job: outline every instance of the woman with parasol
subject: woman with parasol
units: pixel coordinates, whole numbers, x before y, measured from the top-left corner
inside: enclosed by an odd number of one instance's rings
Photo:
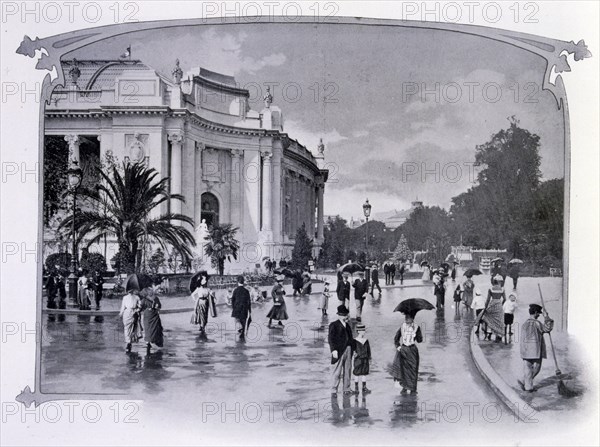
[[[287,320],[288,318],[287,310],[286,305],[284,298],[285,294],[285,290],[283,286],[283,282],[286,276],[283,275],[278,275],[276,278],[276,283],[272,290],[271,294],[273,299],[273,306],[267,315],[269,319],[268,326],[270,329],[273,319],[278,320],[278,325],[283,326],[282,320]]]
[[[420,298],[413,298],[402,301],[394,311],[398,311],[405,315],[405,320],[397,332],[394,338],[394,342],[396,349],[396,354],[391,369],[392,376],[394,377],[395,386],[402,388],[401,393],[416,393],[419,367],[419,353],[416,343],[421,343],[423,339],[420,327],[416,324],[414,320],[416,313],[420,310],[430,310],[435,307],[427,301]]]
[[[205,335],[205,330],[208,320],[209,307],[210,308],[214,318],[216,316],[214,295],[208,287],[209,274],[203,270],[195,274],[190,281],[190,287],[191,297],[195,302],[194,311],[191,320],[191,324],[198,324],[200,333]]]
[[[122,319],[124,327],[124,334],[126,345],[126,352],[131,352],[132,343],[139,341],[142,337],[142,331],[140,315],[141,305],[139,295],[140,291],[151,285],[151,281],[145,275],[131,274],[127,279],[125,285],[125,289],[127,293],[123,298],[119,314]]]
[[[464,276],[466,276],[466,280],[462,283],[461,288],[461,295],[462,301],[468,311],[470,310],[473,302],[475,285],[472,279],[473,276],[482,274],[481,270],[471,268],[464,272]]]
[[[495,342],[501,341],[505,331],[503,305],[506,300],[505,292],[503,288],[500,284],[499,280],[494,279],[491,288],[489,289],[485,307],[483,311],[480,315],[480,320],[486,323],[489,330],[492,330],[486,334],[486,339],[490,340],[493,332],[495,334]]]

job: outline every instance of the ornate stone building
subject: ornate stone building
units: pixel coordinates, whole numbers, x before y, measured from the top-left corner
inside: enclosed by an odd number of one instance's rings
[[[184,74],[177,61],[169,78],[136,60],[74,60],[62,63],[68,84],[65,89],[54,91],[45,112],[45,136],[60,140],[69,145],[71,157],[79,161],[86,173],[86,159],[95,158],[102,160],[108,154],[124,161],[143,162],[159,171],[162,177],[170,177],[171,192],[185,196],[185,204],[178,201],[163,205],[162,211],[181,212],[194,219],[196,237],[200,245],[203,218],[208,225],[230,223],[239,228],[238,237],[242,249],[239,262],[229,265],[228,272],[235,273],[253,268],[267,256],[277,260],[290,257],[297,229],[304,223],[309,237],[313,238],[315,256],[323,242],[323,198],[328,172],[324,167],[324,147],[321,142],[316,155],[284,132],[282,111],[275,105],[268,89],[264,97],[264,108],[259,112],[249,109],[249,91],[238,87],[234,78],[199,68]],[[91,172],[85,182],[94,182]]]

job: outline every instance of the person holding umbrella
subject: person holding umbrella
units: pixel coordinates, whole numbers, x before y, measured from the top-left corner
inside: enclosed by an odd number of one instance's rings
[[[283,275],[278,275],[276,278],[276,283],[271,291],[271,295],[273,299],[273,306],[267,315],[268,319],[269,317],[268,327],[271,328],[272,321],[273,319],[278,320],[278,325],[283,326],[282,320],[287,320],[288,316],[287,312],[286,305],[284,298],[285,294],[285,290],[283,286],[283,282],[286,276]]]
[[[208,320],[209,309],[215,309],[214,300],[214,295],[208,287],[209,274],[203,270],[193,276],[190,281],[190,285],[191,297],[194,301],[194,312],[191,319],[191,323],[199,325],[199,330],[202,335],[205,335],[205,330]],[[213,312],[213,317],[216,316]]]
[[[470,310],[473,302],[475,285],[472,279],[473,276],[482,273],[476,269],[468,269],[464,274],[467,279],[463,283],[461,287],[461,293],[462,301],[468,311]]]
[[[239,275],[237,278],[238,285],[234,290],[232,296],[232,312],[231,316],[239,323],[241,327],[238,331],[240,335],[240,340],[245,340],[246,326],[250,324],[251,318],[251,300],[249,292],[244,285],[245,279],[243,275]]]
[[[519,259],[512,259],[509,263],[508,276],[511,277],[513,284],[513,290],[517,290],[517,283],[519,278],[520,272],[520,264],[523,262]]]
[[[419,367],[419,353],[416,343],[421,343],[423,339],[422,333],[420,327],[415,323],[414,319],[418,310],[430,310],[435,307],[426,300],[419,298],[413,298],[402,301],[394,311],[398,311],[405,315],[405,321],[398,330],[394,338],[394,344],[396,348],[396,353],[392,364],[391,371],[396,386],[402,388],[401,393],[405,393],[412,394],[417,392],[417,383]]]

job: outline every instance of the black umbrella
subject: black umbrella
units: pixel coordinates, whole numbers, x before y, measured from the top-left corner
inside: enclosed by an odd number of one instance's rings
[[[151,287],[153,282],[151,276],[144,274],[138,274],[134,273],[134,274],[129,275],[126,281],[125,286],[126,291],[136,290],[138,291],[142,290],[147,287]]]
[[[194,274],[190,280],[189,287],[190,292],[193,293],[201,284],[201,277],[205,275],[207,282],[209,278],[209,276],[207,272],[208,271],[202,270]]]
[[[420,267],[427,266],[429,265],[429,262],[427,261],[423,261],[420,263]]]
[[[360,271],[364,271],[365,269],[361,264],[352,262],[348,262],[350,263],[345,264],[338,268],[338,272],[342,272],[342,273],[346,272],[352,274],[353,274]]]
[[[272,271],[277,275],[283,275],[289,278],[292,278],[296,276],[296,273],[291,270],[287,268],[279,268]]]
[[[464,272],[464,276],[470,276],[481,275],[482,273],[479,269],[471,268]]]
[[[420,298],[410,298],[405,300],[398,304],[394,310],[394,312],[399,312],[410,315],[413,317],[418,311],[423,310],[431,310],[435,308],[430,302],[424,299]]]
[[[450,266],[448,262],[444,262],[440,264],[440,267],[447,269],[450,267]]]

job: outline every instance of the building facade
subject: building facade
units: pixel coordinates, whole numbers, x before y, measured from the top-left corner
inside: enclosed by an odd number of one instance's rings
[[[70,157],[84,168],[84,183],[96,181],[91,172],[86,180],[86,159],[96,158],[102,161],[108,155],[120,161],[142,162],[170,179],[170,193],[184,195],[185,202],[164,203],[160,212],[181,212],[194,220],[194,227],[189,229],[196,235],[197,251],[200,257],[203,236],[206,226],[229,223],[237,227],[241,249],[239,260],[225,267],[227,272],[236,273],[252,269],[266,257],[277,260],[290,258],[297,229],[304,225],[309,237],[313,240],[315,257],[323,243],[324,191],[328,173],[324,167],[324,146],[321,141],[316,155],[284,132],[283,114],[268,90],[264,98],[264,108],[259,112],[249,108],[249,91],[238,87],[234,78],[200,68],[190,70],[185,76],[177,60],[170,77],[158,72],[138,61],[124,60],[63,61],[67,87],[54,91],[45,112],[45,135],[68,143]]]

